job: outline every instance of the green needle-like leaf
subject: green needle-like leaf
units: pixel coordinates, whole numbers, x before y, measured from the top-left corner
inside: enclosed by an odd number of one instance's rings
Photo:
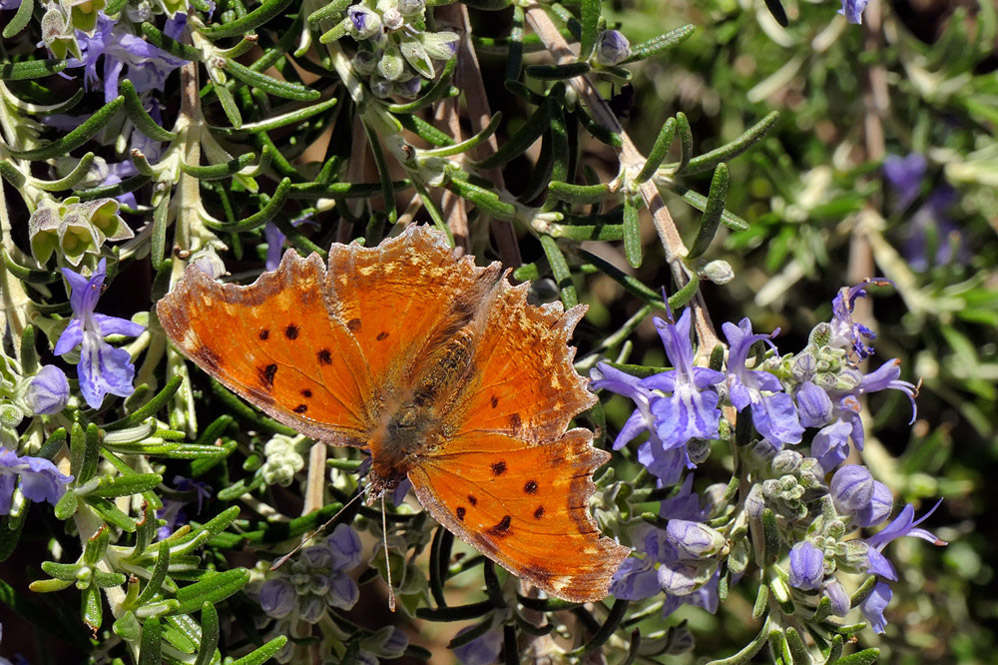
[[[38,161],[68,154],[82,145],[111,121],[124,106],[124,98],[120,96],[98,110],[78,127],[66,134],[61,138],[43,147],[30,150],[20,151],[12,150],[8,148],[8,152],[19,159]]]
[[[707,199],[707,203],[702,216],[697,236],[688,255],[689,260],[697,258],[706,252],[715,235],[723,214],[728,188],[728,169],[724,163],[720,163],[715,170]]]

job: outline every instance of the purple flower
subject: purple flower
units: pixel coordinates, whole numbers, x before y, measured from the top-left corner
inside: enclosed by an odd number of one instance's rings
[[[126,64],[128,68],[127,75],[139,94],[153,89],[163,90],[166,79],[171,72],[181,66],[185,61],[169,54],[141,38],[127,31],[125,27],[106,16],[101,11],[93,36],[77,30],[77,38],[82,54],[80,59],[71,58],[68,67],[85,67],[85,82],[88,87],[96,85],[100,80],[96,69],[98,60],[103,56],[103,77],[105,101],[110,102],[119,95],[118,85]],[[177,13],[174,17],[167,19],[163,33],[174,39],[178,39],[186,26],[187,14]]]
[[[900,380],[900,359],[894,359],[885,363],[873,372],[864,376],[860,388],[860,393],[870,393],[888,389],[900,390],[908,396],[912,407],[912,417],[908,424],[913,424],[916,418],[917,410],[915,399],[918,393],[918,387],[910,382]]]
[[[770,339],[777,331],[770,335],[753,333],[750,321],[746,317],[736,325],[725,322],[722,327],[730,346],[727,368],[730,400],[739,412],[750,405],[755,429],[771,444],[778,449],[785,444],[800,443],[804,430],[800,423],[792,398],[783,391],[783,387],[777,377],[765,371],[746,369],[746,363],[750,349],[757,341],[765,341],[772,346]]]
[[[823,428],[815,435],[811,445],[811,455],[817,458],[825,472],[829,472],[846,459],[849,451],[848,443],[849,437],[853,430],[853,425],[843,420],[836,420],[835,422]],[[857,447],[861,448],[861,442]]]
[[[654,323],[674,369],[646,378],[641,382],[643,387],[661,391],[671,396],[653,399],[651,410],[656,418],[656,426],[660,439],[666,448],[680,447],[693,438],[708,439],[717,438],[721,410],[717,406],[719,398],[714,385],[725,380],[722,373],[706,368],[693,366],[694,354],[690,337],[691,315],[687,308],[677,323],[655,318]]]
[[[260,590],[259,601],[264,612],[271,617],[278,619],[286,617],[294,610],[297,600],[297,595],[293,584],[285,577],[275,577],[266,581]]]
[[[896,569],[882,553],[887,544],[898,538],[908,536],[917,537],[932,543],[937,546],[944,546],[948,544],[927,530],[916,527],[933,513],[941,503],[941,498],[929,511],[918,520],[914,520],[914,507],[909,503],[887,527],[865,540],[868,545],[869,572],[874,573],[893,581],[898,579]]]
[[[61,412],[66,406],[69,396],[69,384],[63,371],[54,365],[44,365],[30,382],[25,397],[27,403],[35,415],[51,415]]]
[[[105,336],[116,334],[136,337],[144,330],[143,326],[121,318],[94,313],[106,276],[106,259],[102,259],[89,280],[66,267],[62,273],[72,288],[70,303],[74,314],[68,326],[59,337],[54,350],[55,355],[64,355],[82,344],[81,354],[78,369],[80,388],[85,400],[90,407],[96,409],[100,407],[107,393],[125,398],[134,391],[132,384],[135,368],[127,351],[114,348],[104,340]]]
[[[805,381],[798,389],[796,395],[797,410],[801,425],[806,428],[820,427],[826,424],[831,418],[833,410],[833,403],[827,392],[810,381]]]
[[[824,553],[809,541],[804,541],[794,545],[789,554],[790,564],[789,585],[802,590],[813,590],[819,587],[824,575]]]
[[[382,30],[382,21],[378,14],[370,9],[361,5],[353,5],[347,11],[347,16],[350,22],[351,32],[351,36],[358,40],[363,40],[374,36]]]
[[[873,497],[874,483],[872,475],[865,466],[852,464],[844,466],[835,473],[830,484],[830,492],[834,506],[839,513],[846,514],[852,514],[869,505]]]
[[[694,467],[684,446],[692,439],[717,438],[719,422],[718,395],[713,385],[723,381],[722,373],[693,365],[693,350],[690,338],[690,313],[687,309],[677,323],[654,319],[655,324],[674,369],[641,380],[600,362],[591,374],[594,389],[606,389],[630,398],[637,406],[612,445],[616,449],[620,448],[645,430],[651,435],[638,449],[638,460],[665,485],[677,482],[684,467]]]
[[[858,24],[862,24],[862,13],[870,0],[842,0],[842,7],[837,13],[844,15],[849,23]]]
[[[639,600],[651,597],[657,594],[661,591],[653,561],[650,557],[640,559],[631,557],[624,560],[620,567],[614,575],[609,588],[609,593],[619,599],[632,600]]]
[[[887,622],[883,613],[892,598],[892,591],[889,585],[882,581],[878,581],[871,594],[861,603],[860,608],[862,613],[873,629],[877,633],[883,633]]]
[[[878,286],[891,285],[890,281],[883,279],[867,279],[863,283],[850,287],[843,287],[833,300],[833,317],[830,323],[832,330],[831,338],[828,343],[830,347],[854,351],[860,360],[872,355],[874,349],[866,342],[876,340],[876,334],[864,325],[853,321],[852,316],[855,301],[860,297],[866,297],[866,291],[871,285]]]
[[[503,637],[501,628],[496,626],[467,643],[453,649],[455,655],[463,665],[489,665],[497,660],[500,654],[503,643]],[[456,637],[465,633],[475,627],[465,627],[457,633]]]
[[[159,519],[164,519],[167,523],[159,528],[158,533],[160,539],[165,539],[180,525],[187,523],[188,518],[183,509],[190,500],[163,499],[163,508],[158,509],[156,514]],[[212,489],[206,483],[195,481],[178,475],[173,478],[174,489],[179,492],[194,492],[197,503],[195,514],[200,514],[204,500],[211,497]]]
[[[629,42],[625,36],[620,32],[616,30],[604,30],[598,35],[596,45],[596,58],[598,63],[605,66],[612,66],[616,65],[630,56],[630,47]]]
[[[909,205],[917,199],[921,189],[921,183],[926,173],[928,164],[925,156],[919,153],[912,153],[904,157],[893,155],[887,156],[883,163],[883,170],[885,178],[896,192],[898,197],[896,208],[900,210],[906,209]]]
[[[10,514],[15,481],[19,476],[21,491],[25,498],[35,502],[45,501],[54,505],[60,500],[65,490],[64,486],[73,480],[72,476],[62,474],[51,461],[41,458],[25,456],[20,458],[11,450],[0,448],[0,515]]]

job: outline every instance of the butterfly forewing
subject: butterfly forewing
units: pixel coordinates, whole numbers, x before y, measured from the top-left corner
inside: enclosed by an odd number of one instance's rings
[[[345,323],[356,339],[372,376],[386,384],[386,393],[397,387],[404,388],[416,380],[420,360],[431,354],[432,348],[443,343],[473,317],[498,278],[498,267],[479,268],[468,258],[455,261],[444,236],[424,227],[410,227],[401,236],[387,240],[375,248],[365,248],[354,245],[335,245],[331,248],[328,283],[330,298],[335,314]]]
[[[527,285],[511,286],[503,280],[487,315],[472,361],[474,372],[444,419],[452,423],[453,429],[459,432],[487,431],[508,433],[539,444],[562,435],[573,417],[596,402],[595,396],[586,389],[587,381],[578,375],[572,364],[575,348],[567,345],[573,330],[586,311],[584,306],[574,307],[566,312],[558,302],[538,307],[526,303]]]
[[[324,294],[325,269],[318,254],[305,259],[292,252],[286,253],[279,268],[247,286],[220,284],[196,267],[189,267],[182,281],[158,304],[157,313],[168,338],[186,355],[223,384],[280,421],[313,438],[339,445],[365,445],[374,418],[370,413],[372,386],[359,346],[344,324],[330,316]]]
[[[440,521],[463,540],[525,580],[555,596],[579,602],[602,599],[606,594],[610,579],[629,550],[602,536],[590,514],[588,502],[594,490],[592,472],[607,460],[608,454],[591,447],[591,431],[574,428],[555,441],[540,447],[504,434],[472,433],[451,441],[420,461],[409,474],[419,500]]]

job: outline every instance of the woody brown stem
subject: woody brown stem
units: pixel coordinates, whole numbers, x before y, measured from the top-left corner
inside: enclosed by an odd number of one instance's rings
[[[639,192],[650,212],[676,286],[680,289],[690,281],[690,274],[683,261],[688,251],[684,244],[673,220],[653,180],[648,180],[639,186]],[[621,136],[622,146],[618,156],[623,169],[637,171],[645,164],[645,158],[621,126],[606,100],[601,95],[588,75],[574,77],[569,81],[596,121],[605,128]],[[579,55],[564,38],[542,6],[534,4],[526,9],[527,20],[558,65],[577,61]],[[690,302],[694,315],[694,321],[701,348],[707,352],[721,342],[715,332],[702,296],[699,290]]]

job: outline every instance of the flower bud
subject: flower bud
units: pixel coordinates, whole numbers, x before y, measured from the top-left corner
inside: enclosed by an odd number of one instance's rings
[[[35,415],[51,415],[61,412],[66,406],[69,396],[69,386],[66,376],[62,370],[52,365],[44,365],[29,383],[25,396],[25,400]]]
[[[616,30],[606,30],[597,35],[596,52],[596,58],[598,63],[605,66],[611,66],[616,65],[627,58],[630,54],[629,40],[620,32]]]
[[[395,31],[401,28],[404,24],[404,20],[403,16],[399,10],[395,8],[387,8],[382,15],[382,21],[385,28],[390,31]]]
[[[276,577],[266,581],[260,591],[259,601],[262,609],[268,616],[279,619],[289,615],[294,608],[297,600],[296,591],[289,581],[281,577]]]
[[[782,475],[795,473],[803,460],[803,455],[795,451],[788,449],[783,449],[775,456],[772,462],[773,471]]]
[[[800,383],[810,380],[815,374],[817,367],[817,362],[814,354],[807,350],[794,357],[792,362],[791,373],[794,380]]]
[[[404,16],[413,16],[423,11],[426,5],[426,0],[397,0],[397,7],[399,12]]]
[[[369,76],[374,72],[378,62],[379,56],[373,52],[361,50],[357,52],[352,61],[352,65],[355,71],[362,76]]]
[[[833,581],[825,586],[825,594],[830,599],[832,607],[831,613],[840,617],[845,617],[850,609],[851,605],[850,599],[838,581]]]
[[[810,381],[805,381],[800,387],[796,395],[797,408],[801,423],[805,427],[810,428],[823,426],[831,419],[833,408],[832,400],[825,391]]]
[[[868,469],[861,465],[846,465],[839,469],[833,477],[830,486],[830,492],[836,510],[842,514],[853,514],[869,506],[873,497],[874,481]]]
[[[824,575],[824,553],[807,540],[794,545],[789,554],[790,564],[789,585],[802,590],[813,590],[818,588]]]
[[[398,96],[408,99],[415,99],[419,94],[421,88],[422,80],[419,76],[413,76],[404,81],[398,81],[394,83],[393,90]]]
[[[707,263],[699,272],[702,277],[715,284],[722,285],[729,283],[736,276],[732,267],[726,260],[718,259]]]
[[[189,264],[195,266],[215,280],[226,272],[224,263],[212,246],[207,246],[195,252],[191,257]]]
[[[859,526],[868,527],[877,525],[881,523],[889,517],[893,507],[894,498],[889,488],[878,480],[873,482],[874,488],[870,502],[856,513],[856,522]]]
[[[371,76],[370,83],[370,88],[373,95],[383,99],[388,97],[392,93],[393,87],[392,82],[387,80],[376,74]]]
[[[382,22],[377,13],[361,5],[353,5],[347,11],[347,16],[350,21],[350,32],[353,37],[358,40],[363,40],[372,37],[381,31],[382,27]]]
[[[676,549],[680,559],[699,560],[707,558],[717,553],[725,545],[725,537],[718,531],[702,523],[678,519],[671,519],[667,525],[666,534],[669,541]]]

